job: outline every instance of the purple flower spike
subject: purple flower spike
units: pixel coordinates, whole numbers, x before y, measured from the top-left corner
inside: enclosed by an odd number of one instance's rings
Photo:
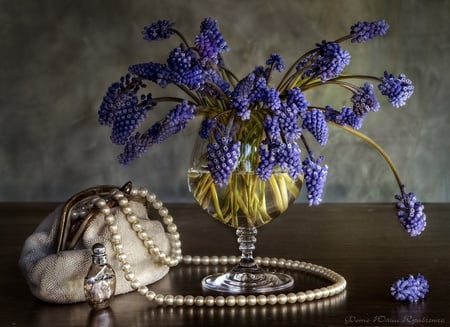
[[[146,40],[150,41],[166,39],[170,37],[174,32],[172,28],[175,24],[167,20],[158,20],[157,22],[150,24],[152,25],[145,26],[143,32],[142,30],[143,38]]]
[[[205,75],[201,66],[194,53],[191,49],[185,49],[183,45],[172,50],[167,61],[167,65],[166,72],[168,80],[178,85],[184,85],[192,90],[196,90],[202,87],[205,82]]]
[[[387,32],[389,25],[383,20],[379,20],[372,22],[357,22],[355,25],[351,26],[351,33],[350,33],[352,37],[351,42],[356,42],[358,43],[365,42],[375,37],[380,36],[384,36]]]
[[[404,74],[400,74],[397,79],[394,75],[384,71],[384,77],[382,78],[382,82],[377,86],[383,95],[387,96],[392,105],[397,108],[405,105],[405,101],[413,94],[414,90],[414,86],[410,80]]]
[[[391,293],[394,298],[399,301],[403,301],[416,302],[419,300],[424,298],[429,291],[429,287],[428,282],[421,273],[416,275],[417,276],[410,275],[407,277],[398,279],[391,287]]]
[[[312,154],[303,161],[304,182],[305,181],[308,194],[308,200],[310,206],[315,205],[319,205],[322,200],[322,195],[328,171],[328,166],[326,165],[322,166],[318,165],[322,162],[323,158],[321,155],[318,159],[314,159]]]
[[[269,66],[273,66],[274,69],[280,72],[284,70],[285,69],[285,65],[284,61],[281,56],[282,55],[276,54],[271,54],[269,58],[267,59],[266,64]]]
[[[250,119],[250,114],[251,112],[249,106],[252,94],[253,88],[254,90],[255,74],[251,73],[245,77],[238,83],[234,89],[231,94],[231,103],[232,107],[236,109],[237,115],[241,117],[242,120],[246,120]]]
[[[199,131],[199,135],[200,137],[205,139],[208,138],[209,135],[211,131],[216,125],[216,119],[212,118],[207,118],[202,121],[201,126]]]
[[[356,115],[361,116],[366,114],[367,112],[372,111],[377,112],[380,106],[378,101],[374,92],[374,88],[372,84],[366,83],[360,88],[358,93],[354,94],[351,100],[353,104],[353,110]]]
[[[305,77],[314,76],[321,77],[322,82],[335,77],[339,75],[343,70],[350,62],[350,53],[347,51],[341,48],[339,44],[335,42],[322,41],[322,44],[317,44],[318,48],[317,53],[317,58],[312,61],[311,68],[307,70],[304,74]]]
[[[122,145],[126,143],[129,137],[146,117],[147,113],[151,108],[151,95],[141,97],[141,103],[138,103],[138,99],[136,95],[128,95],[123,98],[119,106],[115,111],[111,137],[112,142]]]
[[[313,109],[306,112],[301,115],[303,121],[302,128],[307,129],[316,139],[319,144],[324,145],[328,142],[328,127],[325,118],[325,116],[320,109]]]
[[[210,61],[215,63],[219,63],[218,56],[222,51],[229,50],[229,48],[219,29],[217,21],[210,17],[204,20],[201,24],[201,30],[199,34],[195,37],[195,46],[198,51],[202,61],[205,63]]]
[[[207,154],[208,162],[208,166],[215,184],[221,187],[222,186],[227,185],[230,177],[240,153],[240,141],[235,141],[230,137],[221,136],[217,133],[215,136],[216,142],[207,145],[208,156]]]
[[[164,71],[166,68],[166,66],[160,63],[148,62],[149,63],[144,63],[132,65],[128,68],[129,73],[137,75],[141,78],[146,79],[158,84],[159,86],[163,87],[167,86],[167,82],[164,78]]]
[[[396,206],[399,211],[397,212],[397,216],[405,229],[412,237],[416,236],[422,233],[426,226],[426,216],[424,212],[424,205],[416,199],[415,194],[411,192],[407,194],[403,185],[402,188],[402,195],[394,195],[398,202]]]

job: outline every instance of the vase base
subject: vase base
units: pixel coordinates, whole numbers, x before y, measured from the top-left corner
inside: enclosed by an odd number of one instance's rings
[[[205,290],[223,293],[234,294],[259,294],[279,292],[291,289],[294,285],[294,279],[287,274],[275,272],[265,272],[261,271],[256,273],[238,272],[232,270],[232,271],[225,273],[220,273],[207,276],[203,278],[202,285]]]

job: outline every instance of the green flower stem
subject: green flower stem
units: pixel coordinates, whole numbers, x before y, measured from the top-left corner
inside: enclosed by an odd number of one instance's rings
[[[382,147],[372,139],[366,135],[348,126],[341,125],[334,122],[327,122],[330,124],[345,130],[356,136],[357,136],[375,148],[383,157],[388,164],[401,190],[403,184],[399,175],[398,171],[395,166],[391,158],[390,157]]]
[[[278,85],[277,89],[280,93],[286,89],[288,84],[288,82],[297,72],[293,74],[290,77],[289,75],[297,66],[301,61],[310,55],[317,51],[317,48],[314,48],[304,54],[295,61],[289,68]]]
[[[270,184],[272,191],[273,191],[276,204],[276,205],[281,211],[283,207],[284,208],[283,200],[278,186],[274,178],[272,177],[275,175],[272,175],[269,179],[268,181]]]
[[[190,47],[189,43],[182,33],[177,30],[178,29],[173,28],[169,29],[174,32],[182,41],[186,46],[187,48],[191,48],[191,45]]]

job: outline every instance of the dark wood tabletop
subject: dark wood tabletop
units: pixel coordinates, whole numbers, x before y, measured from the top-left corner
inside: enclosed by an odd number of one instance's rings
[[[1,203],[0,208],[0,235],[2,254],[0,268],[0,326],[228,326],[450,326],[450,204],[426,204],[428,226],[424,233],[417,237],[409,237],[396,220],[394,204],[324,204],[312,208],[302,204],[295,204],[287,212],[259,230],[255,255],[300,260],[314,263],[330,268],[344,276],[348,282],[347,290],[337,296],[311,302],[285,305],[225,308],[167,307],[156,307],[135,293],[116,296],[112,302],[109,310],[95,312],[85,303],[65,305],[48,304],[34,298],[18,268],[18,261],[23,243],[43,218],[56,207],[56,203]],[[238,255],[234,230],[215,221],[194,204],[166,204],[181,232],[184,254],[207,255]],[[191,267],[181,265],[172,269],[166,277],[150,287],[156,291],[181,294],[202,294],[200,280],[211,268],[204,266]],[[397,278],[418,273],[422,274],[429,280],[430,292],[425,299],[415,303],[396,302],[390,294],[390,286]],[[299,273],[295,277],[298,290],[317,287],[326,282],[317,278]]]

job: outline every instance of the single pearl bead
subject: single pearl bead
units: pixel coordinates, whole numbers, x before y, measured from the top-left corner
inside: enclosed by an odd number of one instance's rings
[[[213,296],[206,296],[204,300],[204,304],[209,307],[210,307],[214,306],[215,302],[215,300]]]
[[[218,265],[219,261],[219,257],[217,256],[211,256],[209,259],[210,264],[213,265]]]
[[[226,301],[225,302],[225,297],[221,296],[217,296],[215,299],[215,305],[219,307],[223,307],[225,305]]]
[[[169,215],[165,214],[167,215],[162,215],[163,217],[163,222],[165,225],[169,225],[169,224],[173,223],[173,217]],[[162,210],[161,208],[160,211]]]
[[[123,193],[117,190],[116,191],[115,193],[114,191],[113,198],[118,201],[119,200],[125,196]]]
[[[306,293],[302,292],[297,292],[299,293],[296,293],[298,299],[297,301],[301,303],[305,302],[307,298],[307,297]]]
[[[270,258],[269,265],[271,267],[277,267],[277,261],[279,261],[275,258]]]
[[[133,187],[130,191],[130,195],[135,196],[139,195],[138,194],[138,189],[134,188]]]
[[[155,201],[156,197],[155,193],[151,193],[149,192],[146,197],[146,198],[149,203],[153,203],[151,202]]]
[[[145,198],[148,194],[148,190],[144,188],[140,188],[138,191],[138,195],[143,198]]]
[[[121,238],[120,234],[115,234],[111,235],[111,242],[115,244],[117,244],[121,243]]]
[[[229,256],[228,259],[228,263],[233,265],[237,263],[240,260],[235,256]]]
[[[276,295],[272,294],[271,294],[267,296],[267,303],[271,305],[273,305],[277,303],[278,299]]]
[[[136,223],[132,225],[132,229],[137,232],[139,232],[143,230],[143,228],[141,224],[140,223]]]
[[[236,304],[239,306],[245,306],[247,302],[247,300],[246,296],[242,295],[238,295],[236,298]]]
[[[261,264],[264,266],[268,266],[270,262],[270,258],[266,257],[264,257],[263,259],[262,257]]]
[[[135,215],[137,214],[132,213],[130,215],[129,213],[126,217],[127,221],[130,223],[135,223],[138,219],[139,218]]]
[[[226,265],[228,262],[228,257],[226,256],[220,256],[219,259],[219,263],[222,265]]]
[[[171,238],[173,240],[179,240],[180,238],[180,234],[177,232],[176,232],[172,234],[169,234],[169,238]]]
[[[139,239],[144,241],[144,240],[148,239],[148,235],[147,232],[143,231],[139,231],[141,232],[138,232],[138,237]]]
[[[161,207],[158,211],[159,215],[162,217],[166,218],[168,214],[168,209],[165,207]],[[163,221],[164,223],[164,220]]]
[[[165,304],[164,303],[164,295],[160,294],[157,294],[154,299],[155,302],[159,305]]]
[[[323,297],[323,292],[319,289],[315,289],[313,290],[314,294],[314,299],[319,299]]]
[[[209,257],[208,256],[205,256],[201,257],[201,264],[205,265],[209,265],[210,261]]]
[[[277,266],[280,268],[284,268],[285,266],[286,260],[282,258],[280,259],[278,259],[277,262]]]
[[[180,295],[176,295],[174,298],[174,305],[179,306],[183,305],[184,303],[184,296]]]
[[[231,306],[230,307],[235,305],[236,304],[236,300],[235,296],[230,295],[225,298],[225,302],[227,306]]]
[[[200,256],[193,256],[192,259],[192,264],[195,265],[199,265],[201,263],[201,259]]]
[[[116,252],[120,253],[123,249],[123,244],[119,243],[120,244],[113,244],[113,251]]]
[[[306,294],[306,299],[307,301],[311,301],[314,300],[315,296],[314,292],[312,290],[308,290],[304,293]]]
[[[193,306],[194,304],[194,296],[190,295],[186,295],[188,296],[185,296],[184,301],[187,306]]]
[[[123,209],[121,209],[124,214],[126,215],[131,213],[132,211],[131,207],[127,206],[123,207],[121,208]]]
[[[186,264],[188,265],[192,263],[192,257],[190,255],[186,255],[183,257],[183,261],[185,265]]]
[[[153,301],[155,298],[156,297],[156,293],[153,291],[148,291],[146,295],[146,297],[149,301]]]
[[[144,246],[149,249],[150,247],[151,249],[154,245],[154,243],[152,239],[147,239],[143,241]]]
[[[174,304],[174,296],[172,295],[166,295],[164,298],[164,302],[165,304],[170,306]]]
[[[109,225],[111,225],[115,223],[115,218],[114,216],[110,214],[111,215],[108,215],[104,218],[106,223]]]
[[[159,210],[162,206],[163,205],[161,201],[159,200],[155,200],[153,203],[153,205],[154,209]]]
[[[119,201],[118,199],[118,204],[122,207],[123,207],[127,206],[129,202],[127,198],[125,197],[121,198]]]
[[[180,240],[175,240],[171,242],[172,246],[172,247],[177,248],[181,248],[181,244],[182,245]]]
[[[247,304],[250,306],[255,306],[257,303],[257,297],[253,295],[249,295],[248,297],[247,295]]]
[[[130,285],[132,289],[137,290],[141,285],[141,284],[138,280],[135,280],[131,281]]]
[[[111,213],[111,209],[109,207],[105,207],[100,210],[104,215],[109,215]]]
[[[292,304],[297,302],[297,295],[294,293],[288,293],[287,296],[287,301]]]
[[[322,291],[322,294],[324,298],[328,297],[330,292],[329,291],[326,287],[322,287],[320,290]]]
[[[277,303],[282,304],[286,304],[288,300],[287,296],[284,294],[279,294],[277,297]]]
[[[177,231],[177,226],[175,224],[171,223],[172,224],[167,225],[167,229],[169,233],[173,233]]]
[[[115,234],[118,232],[118,226],[116,225],[110,225],[108,228],[110,232],[110,233]]]
[[[288,269],[292,269],[292,266],[293,260],[287,259],[289,260],[286,260],[285,264],[285,268]]]
[[[117,260],[120,262],[125,262],[127,259],[127,257],[125,253],[119,253],[121,254],[117,255]]]
[[[146,295],[148,291],[148,287],[144,285],[141,285],[138,289],[138,293],[141,295]]]
[[[131,271],[131,265],[128,263],[124,263],[126,264],[122,264],[121,269],[124,273],[132,272]]]
[[[99,199],[95,202],[95,206],[100,209],[106,206],[106,201],[103,199]]]
[[[265,305],[267,302],[267,298],[266,296],[261,294],[262,295],[258,295],[257,298],[257,304],[260,305]]]
[[[336,290],[334,286],[327,286],[329,287],[325,287],[327,288],[329,292],[329,296],[334,296],[336,294]]]
[[[151,255],[158,257],[161,255],[161,252],[159,248],[155,246],[156,247],[151,248],[151,250],[149,251]]]
[[[125,279],[128,281],[133,281],[135,278],[135,274],[131,272],[130,272],[126,274],[125,275]]]

